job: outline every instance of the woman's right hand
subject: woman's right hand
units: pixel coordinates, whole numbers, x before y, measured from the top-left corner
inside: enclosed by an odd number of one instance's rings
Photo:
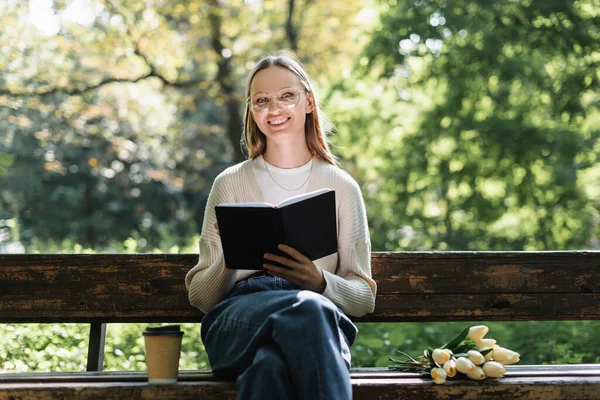
[[[214,226],[216,230],[218,235],[220,236],[220,232],[219,230],[218,223],[215,223]]]

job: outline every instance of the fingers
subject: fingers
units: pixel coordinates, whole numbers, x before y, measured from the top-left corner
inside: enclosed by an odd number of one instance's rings
[[[282,256],[269,253],[264,254],[265,260],[277,262],[281,266],[266,263],[262,266],[272,275],[277,276],[303,288],[313,290],[312,278],[315,266],[310,259],[291,247],[281,244],[278,249],[287,254]]]
[[[279,256],[274,254],[266,253],[263,257],[267,260],[273,261],[290,268],[293,268],[298,267],[299,263],[294,260],[284,256]]]
[[[262,265],[268,272],[276,276],[278,276],[285,279],[295,276],[295,270],[289,268],[278,266],[271,264],[266,263]]]
[[[220,236],[220,232],[219,230],[218,223],[215,223],[214,226],[216,230],[218,235]]]
[[[307,269],[308,266],[302,265],[298,268],[289,268],[277,266],[270,264],[264,264],[265,269],[267,270],[269,274],[284,279],[297,286],[303,289],[307,289],[315,291],[319,290],[319,286],[312,277],[312,275]],[[325,280],[320,272],[321,280]],[[319,293],[323,293],[324,288],[319,291]]]
[[[279,249],[289,255],[294,259],[299,262],[303,263],[310,260],[305,256],[301,253],[295,249],[289,246],[282,244],[281,243],[278,247]]]
[[[303,265],[308,264],[312,264],[311,260],[307,257],[293,248],[286,245],[280,244],[277,248],[290,256],[291,257],[281,256],[269,253],[264,254],[264,258],[268,260],[274,261],[290,268],[297,268]]]
[[[327,284],[322,270],[315,265],[310,259],[292,247],[281,244],[277,248],[289,256],[281,256],[269,253],[264,254],[264,259],[276,262],[283,266],[278,266],[264,262],[263,267],[267,270],[269,274],[282,278],[288,281],[302,289],[306,289],[314,291],[318,293],[323,293]]]

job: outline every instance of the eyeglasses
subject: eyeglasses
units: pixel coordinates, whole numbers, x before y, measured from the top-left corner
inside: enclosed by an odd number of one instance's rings
[[[267,112],[270,108],[272,99],[276,99],[280,107],[289,108],[293,108],[298,104],[301,93],[307,93],[310,91],[306,89],[302,91],[295,88],[285,88],[280,90],[279,90],[276,96],[269,96],[265,93],[258,93],[248,99],[248,105],[253,112],[258,113],[262,113]]]

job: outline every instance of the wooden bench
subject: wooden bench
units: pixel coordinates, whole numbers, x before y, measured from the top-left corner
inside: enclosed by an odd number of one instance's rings
[[[146,383],[144,372],[102,372],[105,324],[113,322],[199,322],[203,314],[189,305],[183,281],[184,274],[196,263],[197,255],[0,255],[0,323],[78,322],[91,324],[87,372],[53,373],[0,374],[0,400],[9,399],[101,398],[106,399],[170,398],[187,399],[235,399],[235,383],[215,380],[208,371],[182,371],[177,385],[151,386]],[[379,286],[375,313],[354,320],[358,322],[441,321],[600,320],[600,251],[578,251],[573,252],[444,252],[374,253],[372,257],[373,275]],[[350,371],[355,399],[463,398],[492,399],[508,397],[516,399],[600,399],[600,365],[508,366],[505,379],[480,381],[456,380],[437,386],[427,377],[413,373],[392,372],[384,368],[357,368]]]

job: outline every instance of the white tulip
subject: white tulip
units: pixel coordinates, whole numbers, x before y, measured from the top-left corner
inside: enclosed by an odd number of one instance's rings
[[[484,364],[482,368],[486,376],[492,378],[501,378],[505,375],[505,370],[504,365],[498,362],[493,361],[489,361]]]
[[[505,365],[512,364],[520,361],[520,355],[513,351],[502,347],[498,347],[493,350],[492,355],[493,360],[501,363]]]
[[[481,380],[485,379],[486,375],[485,376],[484,372],[481,367],[475,367],[474,371],[470,373],[467,373],[467,375],[470,379],[477,380]]]
[[[485,361],[489,361],[492,360],[493,350],[492,348],[488,348],[486,349],[482,349],[478,350],[482,353],[486,350],[491,350],[488,352],[484,355]]]
[[[468,358],[464,357],[459,357],[456,361],[456,370],[462,373],[467,374],[473,371],[476,367]]]
[[[456,360],[452,359],[449,359],[443,366],[443,368],[446,373],[448,377],[453,378],[456,374]]]
[[[430,374],[436,384],[443,384],[446,380],[447,375],[444,369],[442,368],[432,368],[431,372]]]
[[[437,364],[441,366],[448,361],[451,357],[451,353],[449,354],[447,350],[448,349],[435,349],[432,354],[433,359]]]
[[[482,339],[480,342],[476,343],[476,349],[478,350],[482,350],[488,348],[493,348],[496,343],[496,340],[494,339]]]
[[[485,363],[485,359],[483,355],[478,351],[474,350],[470,350],[467,354],[469,359],[470,360],[477,366]]]
[[[475,342],[480,342],[487,333],[488,333],[489,329],[487,326],[483,325],[477,325],[479,326],[474,326],[470,327],[469,332],[467,336],[467,338],[474,341]]]

